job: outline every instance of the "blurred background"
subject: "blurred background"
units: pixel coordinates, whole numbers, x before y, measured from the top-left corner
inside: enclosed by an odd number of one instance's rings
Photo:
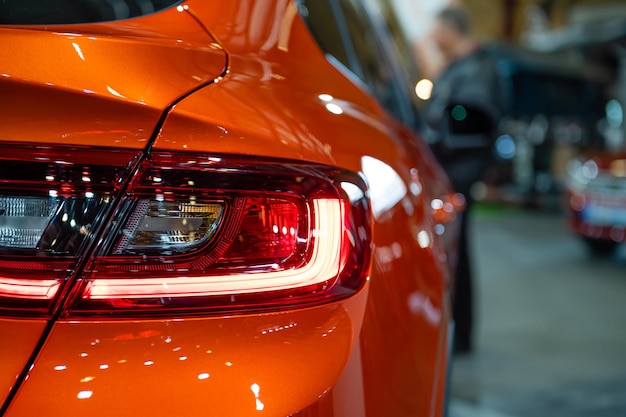
[[[624,246],[626,223],[626,135],[623,110],[626,103],[626,0],[382,0],[383,12],[402,48],[406,49],[418,103],[427,103],[433,86],[446,64],[433,43],[432,29],[437,13],[450,4],[463,4],[470,13],[475,35],[493,53],[507,102],[506,113],[499,123],[491,162],[483,180],[472,187],[472,196],[479,202],[472,215],[470,238],[476,271],[474,281],[477,318],[473,351],[456,357],[453,368],[451,417],[592,416],[626,416],[626,250]]]

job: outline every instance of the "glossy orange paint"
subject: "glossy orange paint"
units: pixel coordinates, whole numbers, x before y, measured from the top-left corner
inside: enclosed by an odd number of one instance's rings
[[[0,28],[0,36],[5,47],[0,48],[0,110],[3,122],[0,126],[0,138],[45,143],[104,145],[138,149],[145,147],[164,109],[182,95],[212,81],[225,71],[226,59],[224,52],[193,18],[173,8],[144,18],[105,24],[12,28]]]
[[[102,145],[139,149],[144,148],[166,106],[185,93],[210,82],[225,71],[226,55],[209,35],[200,29],[195,20],[186,14],[171,9],[142,19],[112,24],[53,26],[34,28],[0,28],[4,47],[0,48],[0,140],[89,145]],[[22,325],[18,334],[15,325],[2,322],[0,329],[1,348],[14,349],[16,353],[1,356],[5,359],[0,366],[0,390],[3,398],[33,350],[45,323]],[[20,340],[21,348],[14,346]],[[3,341],[11,339],[11,345]]]
[[[22,370],[23,366],[28,360],[46,324],[45,320],[16,320],[0,318],[0,387],[3,389],[0,392],[0,403],[4,402],[8,393],[10,387],[14,384]]]
[[[376,249],[364,326],[360,335],[360,365],[343,376],[354,386],[361,386],[360,404],[352,404],[358,396],[332,395],[333,409],[346,411],[335,416],[353,416],[354,407],[366,410],[367,416],[436,415],[440,413],[446,364],[447,328],[449,320],[444,252],[436,235],[430,209],[430,200],[449,195],[441,171],[423,156],[430,153],[394,121],[360,88],[345,81],[344,74],[328,63],[314,43],[302,21],[293,15],[293,3],[287,3],[282,8],[259,1],[208,5],[201,2],[188,2],[190,9],[209,19],[207,25],[229,54],[229,72],[219,84],[203,90],[179,103],[171,114],[155,144],[155,149],[202,150],[209,144],[216,154],[240,153],[304,160],[330,164],[365,174],[375,195],[374,210],[377,220],[374,232]],[[227,23],[237,19],[258,30],[252,33],[233,30]],[[389,191],[395,187],[403,188],[405,192],[394,197]],[[420,235],[427,243],[422,247],[415,241]],[[411,194],[412,184],[419,184],[420,191]],[[307,410],[308,415],[319,415]]]
[[[348,359],[348,354],[360,327],[366,296],[364,292],[346,302],[310,309],[270,314],[192,319],[121,321],[62,321],[57,324],[7,415],[12,417],[21,416],[48,415],[53,410],[62,410],[63,416],[136,415],[189,416],[206,415],[225,416],[288,415],[315,401],[337,378]]]
[[[423,144],[383,110],[362,85],[349,80],[344,72],[328,62],[310,35],[293,2],[284,0],[189,1],[178,11],[174,9],[130,21],[42,30],[2,29],[0,37],[20,44],[21,56],[2,81],[17,105],[2,109],[20,123],[0,124],[0,139],[44,141],[141,149],[154,133],[156,150],[204,152],[211,156],[246,155],[326,164],[360,173],[368,180],[374,220],[374,251],[369,289],[343,301],[329,305],[278,313],[196,318],[87,320],[78,317],[62,318],[54,325],[28,376],[4,417],[62,414],[66,416],[198,416],[244,416],[248,415],[326,417],[442,415],[447,367],[450,316],[448,260],[444,241],[437,231],[430,201],[450,195],[449,184]],[[32,119],[32,110],[41,115],[39,123],[27,131],[18,126]],[[175,102],[160,131],[153,132],[162,111]],[[28,356],[36,343],[32,340],[15,349]],[[55,54],[42,54],[36,47],[50,41]],[[2,355],[0,370],[21,361]],[[193,19],[193,15],[212,33],[208,36]],[[178,98],[202,85],[207,85],[178,102]],[[85,61],[72,45],[77,41]],[[9,336],[1,326],[0,341]],[[61,101],[69,111],[52,105]],[[110,85],[122,98],[107,90]],[[87,74],[75,66],[84,64]]]

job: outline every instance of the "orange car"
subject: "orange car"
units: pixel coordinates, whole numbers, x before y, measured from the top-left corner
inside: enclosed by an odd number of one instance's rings
[[[107,0],[8,0],[0,3],[0,318],[0,417],[194,416],[440,416],[444,413],[450,338],[450,266],[453,262],[455,204],[446,178],[410,127],[413,116],[396,50],[373,9],[356,1],[231,0],[227,1]]]

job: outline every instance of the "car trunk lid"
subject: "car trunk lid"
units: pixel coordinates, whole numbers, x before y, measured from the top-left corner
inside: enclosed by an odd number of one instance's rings
[[[1,164],[0,193],[11,207],[40,206],[47,196],[42,194],[41,184],[50,181],[50,193],[62,192],[66,184],[59,182],[59,170],[66,170],[65,178],[71,178],[71,188],[78,188],[84,205],[98,192],[103,202],[116,194],[136,161],[148,146],[170,108],[179,100],[224,74],[227,66],[226,54],[213,39],[184,8],[174,8],[144,17],[116,22],[80,25],[0,28],[0,126]],[[0,246],[0,258],[12,263],[0,272],[0,415],[5,411],[18,383],[24,379],[52,324],[65,291],[23,284],[41,275],[36,269],[13,267],[24,258],[13,256],[13,250]],[[88,252],[76,249],[77,256],[66,256],[61,263],[50,266],[50,275],[70,277]],[[21,220],[6,210],[0,209],[0,229]],[[23,298],[35,294],[43,301],[51,292],[55,292],[46,303],[33,303],[33,309],[21,308],[30,302]],[[92,233],[86,223],[77,225],[76,236]],[[39,200],[23,199],[36,187],[40,191]],[[96,183],[93,170],[100,172],[99,191],[89,188]],[[21,215],[39,221],[43,214],[25,214]],[[57,221],[64,223],[62,209],[56,209]],[[34,170],[22,165],[19,161],[29,161]],[[43,172],[48,161],[52,171]],[[81,161],[82,154],[93,160]],[[98,147],[98,152],[90,152],[91,147]],[[66,223],[71,226],[73,218],[68,218]],[[17,203],[9,198],[22,198]],[[43,178],[33,178],[37,172]]]

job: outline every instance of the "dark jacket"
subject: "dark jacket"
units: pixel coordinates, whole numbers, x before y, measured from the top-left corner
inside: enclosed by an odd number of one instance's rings
[[[480,48],[472,53],[450,64],[435,83],[434,89],[425,109],[425,119],[429,129],[427,136],[435,155],[448,174],[455,189],[469,196],[471,185],[480,179],[491,158],[492,147],[497,131],[497,125],[502,113],[503,105],[502,91],[495,61],[487,49]],[[457,123],[452,117],[452,110],[459,105],[465,108],[474,110],[467,113],[468,119],[475,118],[480,113],[480,135],[472,134],[451,134],[451,123]],[[466,120],[465,123],[474,123],[476,120]]]

